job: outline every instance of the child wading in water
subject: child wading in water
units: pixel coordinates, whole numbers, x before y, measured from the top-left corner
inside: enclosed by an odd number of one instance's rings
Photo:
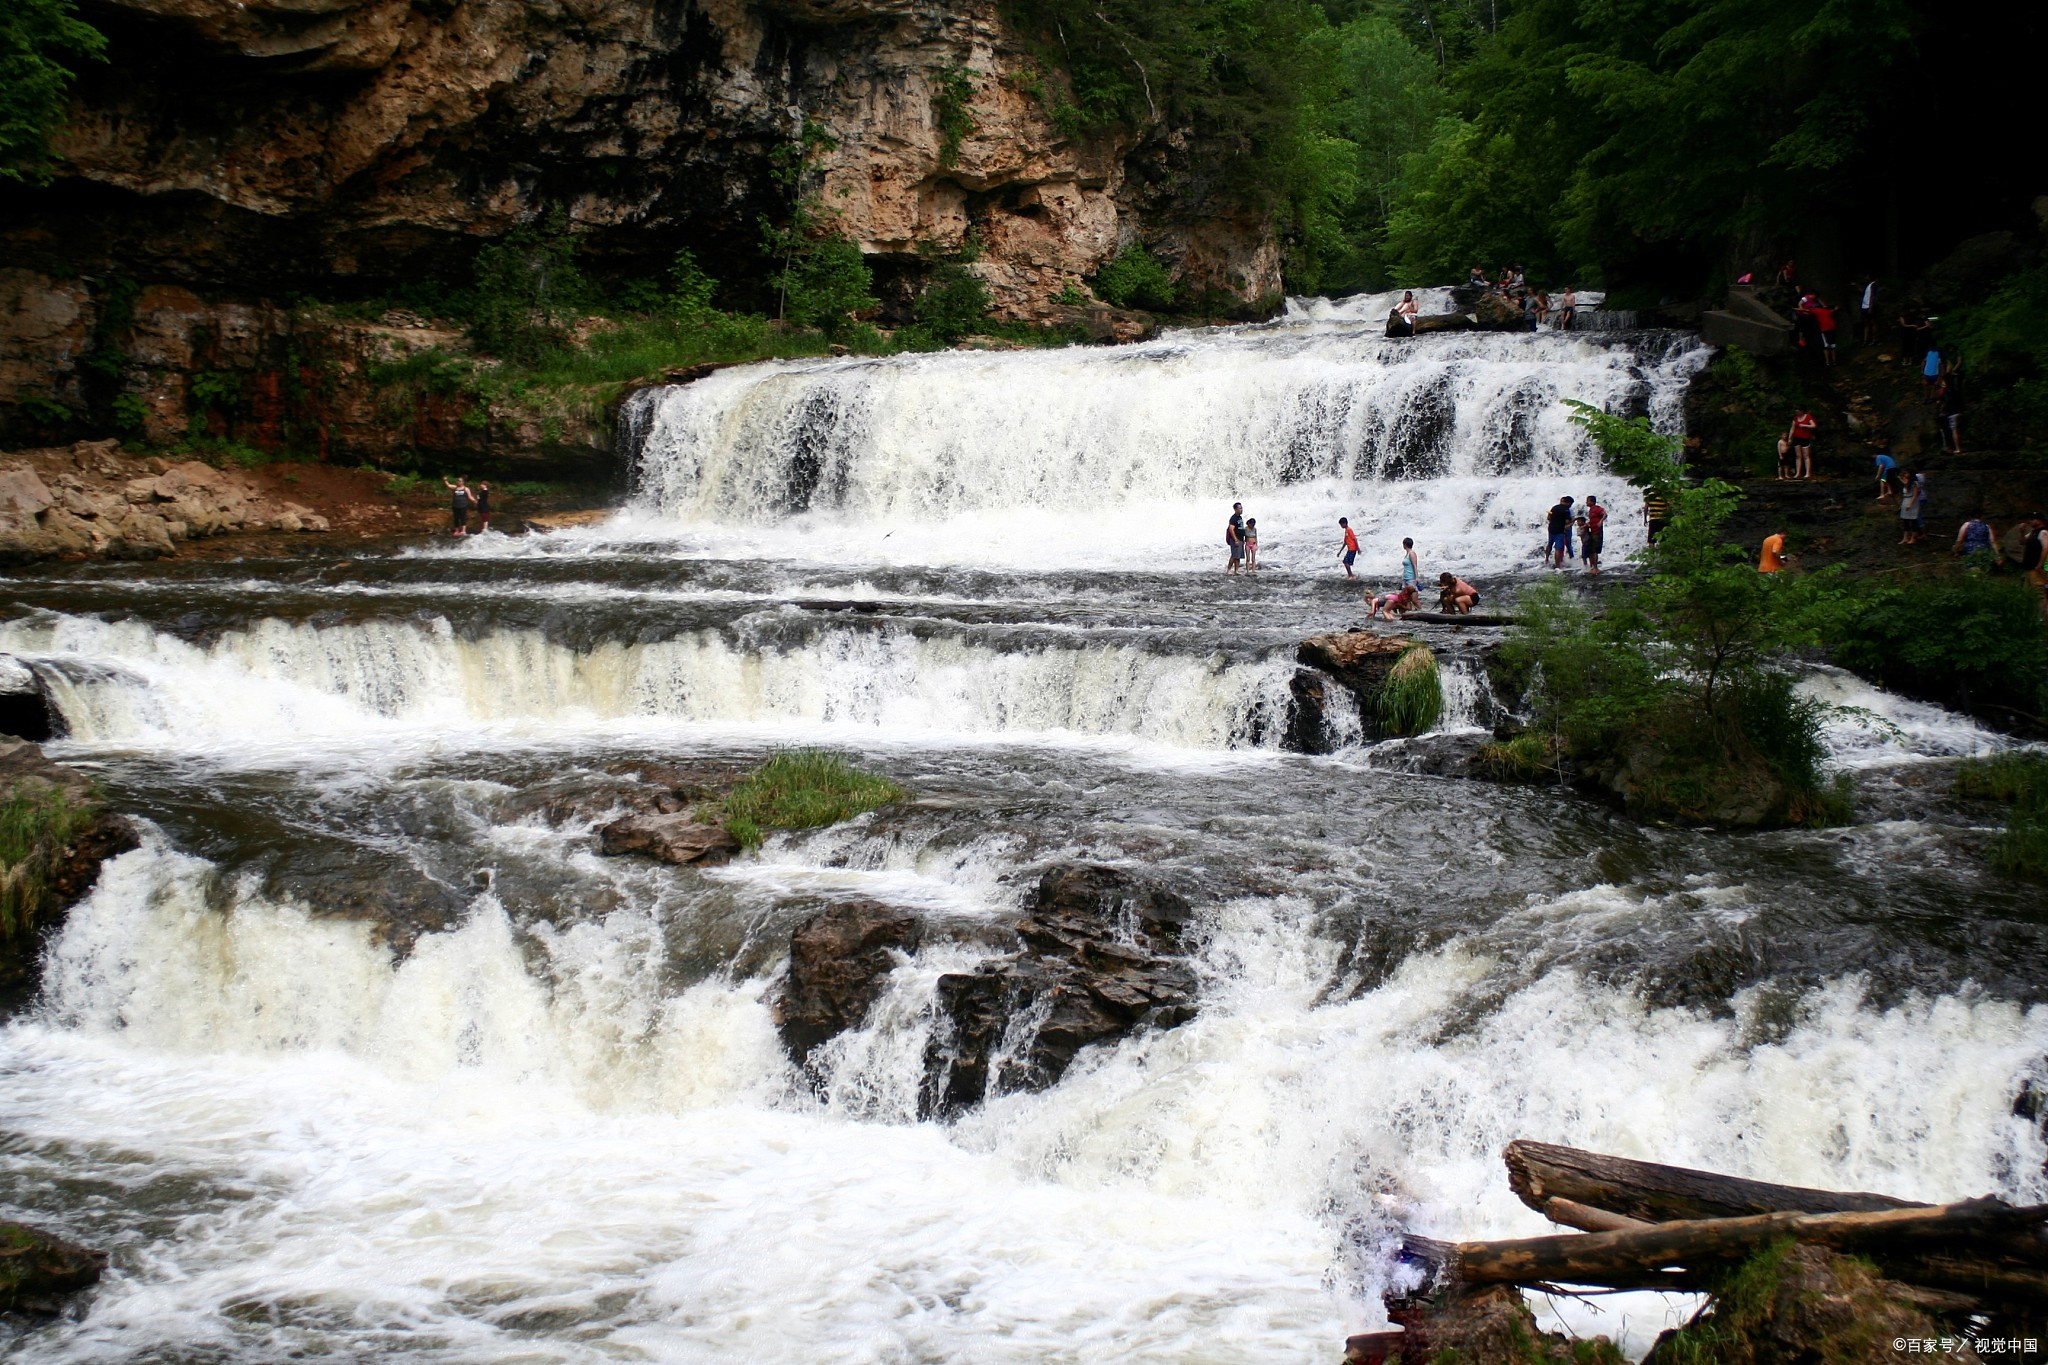
[[[1252,518],[1246,520],[1244,533],[1246,558],[1245,567],[1248,571],[1255,571],[1259,568],[1258,557],[1258,535],[1256,519]]]

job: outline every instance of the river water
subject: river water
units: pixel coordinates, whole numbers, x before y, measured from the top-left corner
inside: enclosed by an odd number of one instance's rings
[[[1865,822],[1841,830],[1737,836],[1639,826],[1568,792],[1491,787],[1412,771],[1418,745],[1346,742],[1325,758],[1281,751],[1294,643],[1364,616],[1334,560],[1339,514],[1359,526],[1370,582],[1393,578],[1399,541],[1500,591],[1533,573],[1542,511],[1565,490],[1615,505],[1610,559],[1634,547],[1636,504],[1562,421],[1565,396],[1675,422],[1699,347],[1676,333],[1380,338],[1368,308],[1302,301],[1281,321],[1109,349],[746,366],[633,401],[634,502],[599,528],[372,553],[325,545],[288,560],[77,566],[15,579],[0,644],[39,672],[71,730],[53,751],[90,769],[147,830],[50,943],[40,1001],[0,1032],[0,1207],[114,1251],[115,1273],[67,1319],[7,1328],[24,1358],[59,1361],[1289,1361],[1336,1358],[1345,1334],[1374,1324],[1387,1234],[1510,1235],[1549,1227],[1508,1194],[1498,1149],[1519,1135],[1790,1181],[1923,1197],[2048,1198],[2047,1147],[2025,1099],[2048,1087],[2048,924],[2038,895],[1985,869],[1990,832],[1941,796],[1952,761],[2002,743],[1965,720],[1821,671],[1807,685],[1894,723],[1836,727],[1836,761],[1859,781]],[[1201,1013],[1188,1025],[1089,1053],[1049,1092],[997,1096],[949,1126],[914,1117],[935,980],[976,960],[966,932],[902,961],[870,1019],[829,1046],[815,1092],[781,1053],[771,1005],[792,925],[833,902],[878,899],[962,930],[1016,915],[1048,864],[1114,861],[1170,883],[1198,906]],[[788,744],[824,744],[904,783],[911,801],[707,871],[597,857],[589,835],[618,787],[653,769],[743,764]],[[1445,736],[1477,730],[1496,707],[1471,656],[1487,632],[1430,629],[1448,663]],[[1565,1316],[1642,1348],[1682,1305],[1639,1294]],[[1261,522],[1265,574],[1224,577],[1221,525],[1233,498]]]

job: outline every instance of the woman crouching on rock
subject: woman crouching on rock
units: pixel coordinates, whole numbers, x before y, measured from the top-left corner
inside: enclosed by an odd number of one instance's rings
[[[1446,571],[1440,575],[1439,584],[1442,611],[1468,614],[1480,602],[1480,593],[1472,584]]]

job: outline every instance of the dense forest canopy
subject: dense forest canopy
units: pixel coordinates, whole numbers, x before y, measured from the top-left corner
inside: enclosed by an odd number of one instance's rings
[[[1189,175],[1202,193],[1260,197],[1287,218],[1292,286],[1326,292],[1461,278],[1469,265],[1524,264],[1535,278],[1689,298],[1764,260],[1797,254],[1822,278],[1916,270],[1971,233],[2024,225],[2032,197],[2048,191],[2048,162],[2031,137],[2030,72],[2046,29],[2040,8],[1902,0],[1330,0],[1016,0],[1011,16],[1066,79],[1054,113],[1074,125],[1152,122],[1192,129]]]

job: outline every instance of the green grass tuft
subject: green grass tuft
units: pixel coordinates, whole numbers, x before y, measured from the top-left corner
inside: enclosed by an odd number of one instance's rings
[[[908,792],[892,781],[857,768],[835,755],[815,749],[780,751],[728,793],[713,813],[745,848],[759,846],[769,829],[817,829],[904,798]]]
[[[71,804],[60,790],[23,784],[0,802],[0,943],[18,942],[32,932],[47,900],[48,879],[58,854],[91,819],[91,812]]]
[[[1991,860],[1995,868],[2008,874],[2048,882],[2048,757],[2032,753],[2005,753],[1989,759],[1966,762],[1958,772],[1955,787],[1957,796],[1998,801],[2011,806],[2005,828],[1991,850]]]
[[[1378,732],[1384,736],[1412,736],[1426,732],[1440,718],[1443,701],[1439,665],[1433,651],[1426,645],[1416,644],[1404,651],[1388,673],[1377,700],[1376,714]]]
[[[1556,781],[1559,776],[1559,765],[1554,743],[1548,736],[1530,730],[1501,742],[1487,743],[1476,753],[1474,761],[1481,774],[1495,781],[1537,783]]]

